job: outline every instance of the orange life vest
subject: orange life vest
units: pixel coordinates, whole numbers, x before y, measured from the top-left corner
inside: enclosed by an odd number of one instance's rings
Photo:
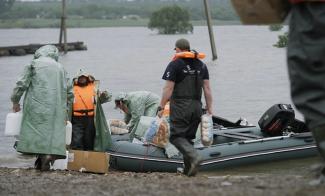
[[[187,51],[189,52],[182,52],[176,53],[173,59],[174,60],[178,59],[179,58],[196,58],[201,59],[205,58],[206,55],[203,53],[196,53],[192,51]]]
[[[73,111],[73,115],[76,116],[94,116],[94,109],[96,92],[95,91],[95,87],[94,83],[91,83],[86,86],[82,87],[81,87],[77,85],[74,86],[74,96]]]

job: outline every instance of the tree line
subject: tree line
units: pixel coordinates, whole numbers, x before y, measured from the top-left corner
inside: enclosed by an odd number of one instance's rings
[[[128,16],[136,16],[142,18],[150,18],[151,14],[162,7],[168,6],[177,5],[186,10],[190,13],[190,20],[205,20],[204,8],[202,0],[169,0],[165,1],[153,0],[138,0],[132,1],[110,0],[67,0],[67,7],[68,17],[74,18],[97,19],[119,19]],[[9,6],[5,7],[6,11],[0,11],[0,19],[10,19],[35,18],[56,19],[61,17],[61,1],[47,1],[35,2],[21,2],[17,1],[12,5],[11,9],[8,9]],[[220,0],[211,0],[210,3],[211,14],[213,19],[218,20],[239,20],[231,5],[230,1]],[[15,0],[0,0],[1,1],[12,2]]]

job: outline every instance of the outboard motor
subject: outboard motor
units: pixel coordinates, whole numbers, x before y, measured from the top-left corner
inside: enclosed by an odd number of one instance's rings
[[[283,134],[283,130],[287,127],[289,123],[295,119],[295,113],[290,104],[275,104],[265,112],[258,122],[259,125],[262,131],[272,136],[278,136]]]

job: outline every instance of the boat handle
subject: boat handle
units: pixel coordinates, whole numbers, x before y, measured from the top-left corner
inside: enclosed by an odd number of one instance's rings
[[[208,155],[211,157],[217,157],[221,155],[221,152],[213,152]]]

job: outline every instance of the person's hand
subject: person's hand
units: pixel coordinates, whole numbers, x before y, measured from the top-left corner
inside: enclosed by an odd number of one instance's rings
[[[100,97],[103,97],[108,96],[108,92],[107,91],[103,91],[101,92],[100,93]]]
[[[164,107],[160,106],[158,106],[157,111],[157,115],[160,119],[162,117],[164,109]]]
[[[206,108],[207,112],[208,115],[212,115],[213,113],[212,108]]]
[[[19,103],[13,103],[13,111],[15,112],[19,112],[21,110],[20,105]]]

